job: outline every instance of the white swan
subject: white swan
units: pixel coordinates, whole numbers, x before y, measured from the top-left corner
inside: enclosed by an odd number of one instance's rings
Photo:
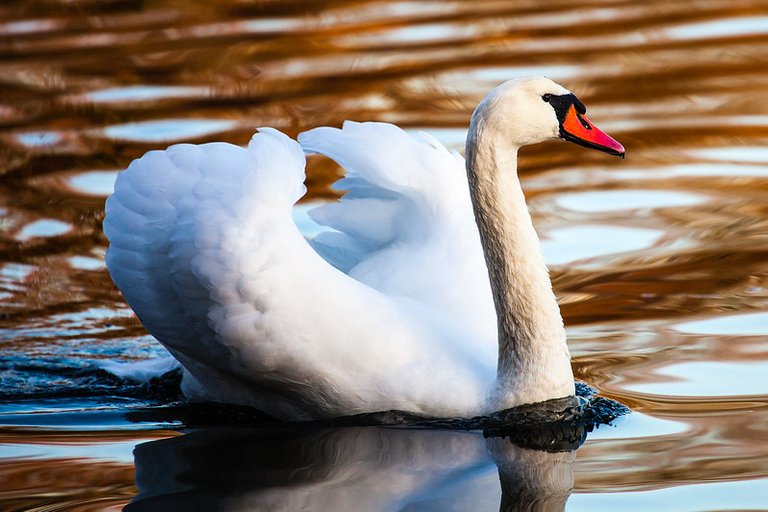
[[[147,153],[118,176],[114,193],[107,201],[104,229],[110,243],[106,258],[109,273],[146,328],[177,358],[185,369],[183,389],[187,397],[250,405],[282,419],[303,420],[396,409],[442,417],[478,415],[518,405],[574,395],[574,383],[562,320],[515,169],[518,148],[558,137],[623,157],[624,148],[585,119],[583,104],[567,90],[542,76],[509,81],[490,92],[474,112],[467,141],[467,162],[424,133],[417,139],[391,124],[346,122],[342,129],[323,127],[299,135],[299,144],[274,129],[261,128],[246,148],[223,143],[180,145]],[[307,243],[292,220],[292,207],[304,192],[304,151],[325,154],[348,171],[338,186],[349,191],[342,200],[314,210],[313,219],[333,229]]]

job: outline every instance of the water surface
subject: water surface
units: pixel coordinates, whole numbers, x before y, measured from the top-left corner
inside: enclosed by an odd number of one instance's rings
[[[0,507],[4,510],[117,510],[131,502],[135,511],[196,505],[206,509],[345,510],[512,510],[520,502],[570,510],[704,510],[763,509],[768,501],[768,174],[768,16],[768,2],[757,0],[473,2],[303,1],[33,1],[9,0],[0,5],[0,454]],[[481,96],[500,81],[535,72],[566,84],[588,105],[590,118],[628,148],[625,162],[559,142],[524,149],[520,161],[522,180],[563,310],[577,377],[634,409],[634,414],[592,432],[579,450],[551,453],[468,432],[416,428],[228,426],[205,427],[196,416],[142,414],[166,404],[170,398],[124,383],[99,368],[108,363],[162,358],[163,350],[145,333],[112,284],[104,268],[103,203],[118,171],[144,152],[174,143],[222,140],[244,145],[258,126],[274,126],[291,135],[323,123],[338,126],[343,119],[392,121],[410,130],[428,130],[450,147],[461,149],[469,116]],[[305,206],[337,196],[329,187],[340,171],[329,161],[313,158],[309,163],[307,203],[296,213],[301,226],[311,235]],[[530,483],[528,497],[521,497],[519,483]]]

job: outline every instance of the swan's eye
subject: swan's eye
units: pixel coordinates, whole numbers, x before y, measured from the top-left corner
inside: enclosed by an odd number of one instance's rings
[[[542,95],[542,100],[549,103],[552,98],[553,95],[549,93],[545,93],[547,94]]]

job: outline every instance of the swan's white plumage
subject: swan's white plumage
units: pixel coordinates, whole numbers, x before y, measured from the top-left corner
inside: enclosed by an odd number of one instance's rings
[[[106,208],[105,233],[111,242],[106,262],[113,279],[148,330],[172,352],[185,368],[184,390],[189,397],[246,404],[285,419],[308,419],[396,409],[441,416],[468,416],[574,394],[574,383],[562,319],[516,171],[519,147],[561,137],[623,157],[623,147],[577,115],[586,108],[567,90],[542,76],[508,81],[490,92],[473,113],[467,139],[467,163],[425,133],[415,137],[392,125],[381,123],[346,123],[342,129],[319,128],[300,135],[301,145],[274,129],[261,129],[245,149],[228,144],[180,145],[146,154],[119,176]],[[298,230],[290,214],[294,204],[304,193],[304,151],[324,154],[338,161],[348,173],[336,186],[349,191],[342,200],[314,210],[313,218],[330,229],[308,243]]]
[[[455,152],[451,152],[431,136],[423,132],[413,137],[398,127],[387,123],[357,123],[347,121],[341,129],[327,127],[317,128],[299,135],[299,142],[306,151],[324,154],[338,162],[347,172],[335,187],[348,191],[341,200],[325,205],[310,212],[313,220],[338,231],[322,233],[311,244],[331,264],[350,246],[357,250],[337,266],[359,281],[389,295],[406,296],[459,320],[490,353],[496,353],[496,320],[485,263],[469,196],[464,159]]]
[[[477,231],[472,219],[463,160],[429,137],[418,140],[392,125],[347,123],[342,130],[323,128],[304,133],[300,139],[306,150],[330,155],[349,171],[340,185],[351,191],[343,201],[316,209],[314,219],[337,230],[315,241],[316,252],[304,239],[291,218],[291,208],[304,192],[304,154],[297,143],[274,129],[260,129],[246,149],[223,143],[175,146],[146,154],[120,174],[108,203],[104,231],[111,242],[106,261],[112,277],[147,329],[186,367],[185,390],[191,397],[249,404],[282,418],[305,419],[395,409],[445,416],[480,414],[495,378],[496,344],[493,307]]]

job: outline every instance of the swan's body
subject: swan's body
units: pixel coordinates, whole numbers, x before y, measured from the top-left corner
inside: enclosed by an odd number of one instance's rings
[[[515,169],[518,147],[558,136],[563,122],[541,94],[565,97],[570,93],[547,79],[537,78],[508,83],[494,90],[475,111],[468,139],[468,163],[427,136],[417,139],[390,124],[346,122],[343,129],[319,128],[298,136],[301,145],[274,129],[260,129],[247,148],[221,143],[176,146],[148,153],[119,175],[113,195],[108,199],[105,232],[111,242],[106,261],[112,277],[145,326],[185,367],[184,391],[190,398],[247,404],[284,419],[307,419],[397,409],[437,416],[472,416],[520,404],[573,395],[574,387],[563,325]],[[349,191],[341,201],[316,209],[314,220],[334,229],[307,243],[292,220],[291,209],[304,192],[304,151],[326,154],[348,170],[339,186]],[[515,129],[515,113],[528,123],[527,130]]]

